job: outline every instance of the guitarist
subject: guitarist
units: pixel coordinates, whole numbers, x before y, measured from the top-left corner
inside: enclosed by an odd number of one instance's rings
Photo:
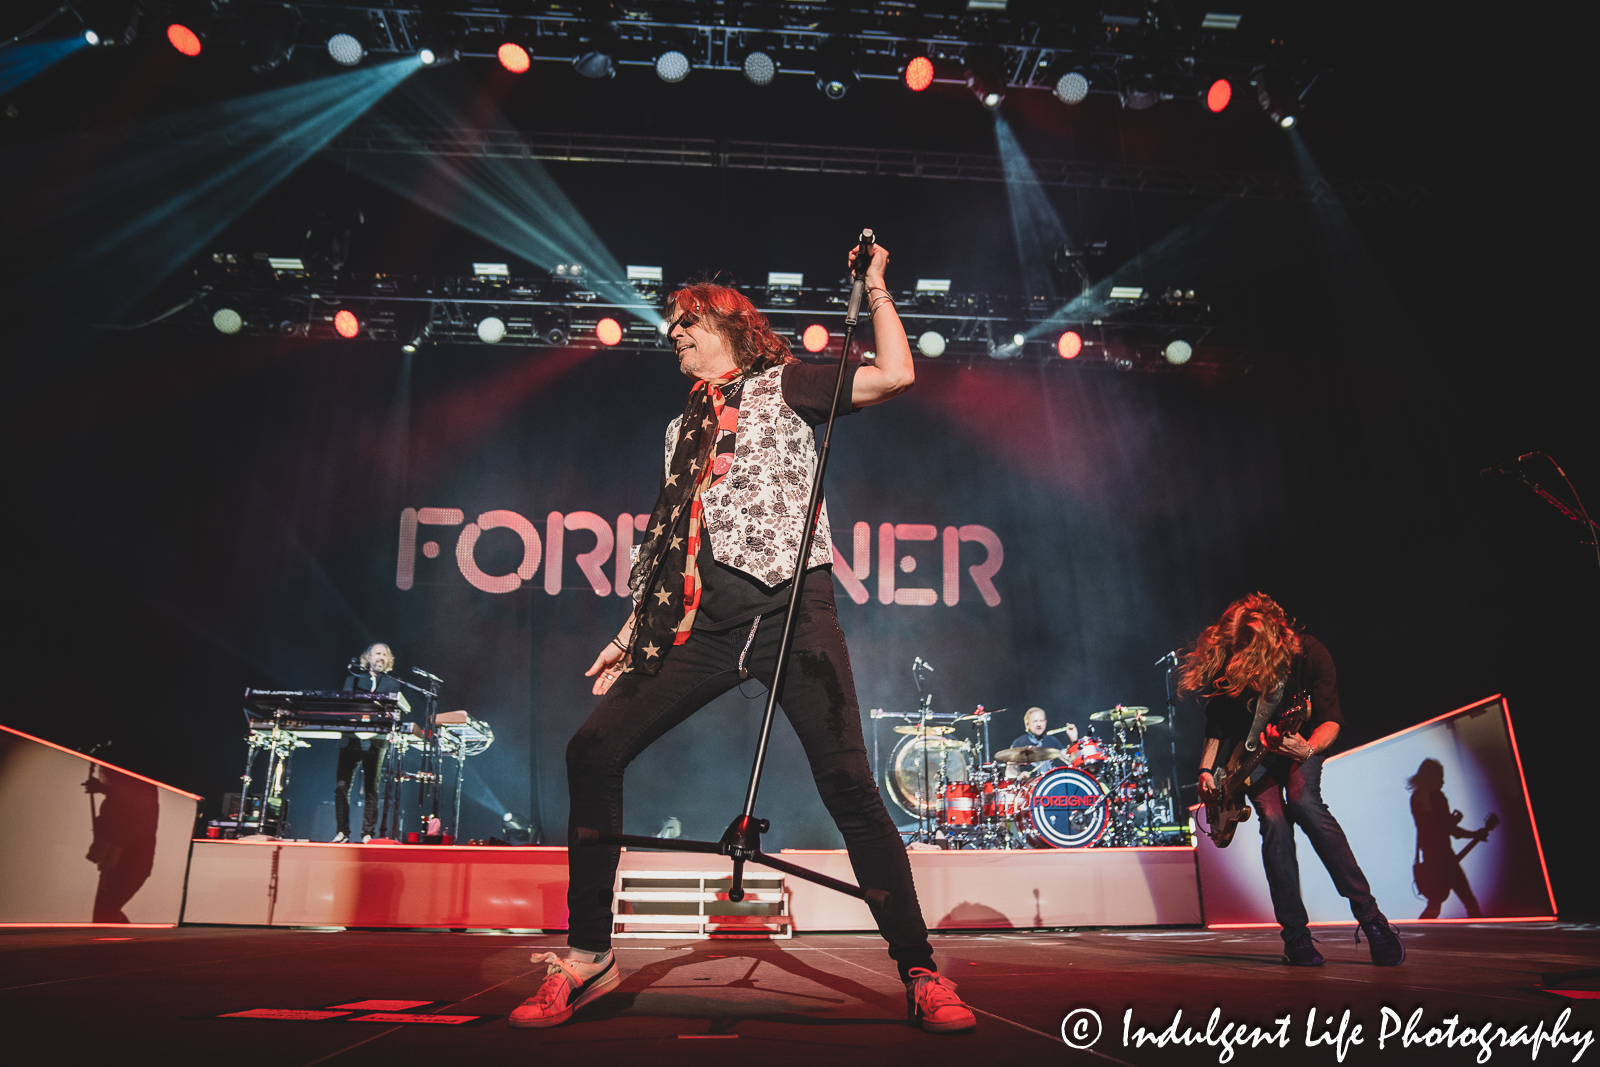
[[[1308,931],[1308,917],[1301,897],[1294,834],[1296,824],[1307,836],[1368,939],[1372,961],[1379,966],[1396,966],[1405,959],[1405,947],[1379,909],[1340,825],[1320,797],[1320,783],[1324,754],[1337,738],[1342,724],[1334,665],[1326,648],[1316,639],[1297,630],[1278,603],[1259,592],[1231,603],[1217,622],[1203,630],[1182,668],[1179,692],[1204,691],[1208,694],[1206,739],[1198,784],[1203,802],[1219,801],[1223,766],[1217,765],[1224,741],[1243,743],[1238,758],[1264,744],[1267,754],[1253,774],[1249,795],[1259,816],[1263,862],[1284,944],[1284,962],[1298,966],[1320,966],[1325,962]],[[1299,730],[1280,733],[1271,719],[1303,693],[1310,696],[1310,714]]]
[[[1493,815],[1481,830],[1471,831],[1461,829],[1462,811],[1452,811],[1443,791],[1444,769],[1439,761],[1429,758],[1423,760],[1407,784],[1412,794],[1410,806],[1416,829],[1416,850],[1421,860],[1414,865],[1414,877],[1417,888],[1427,902],[1420,919],[1438,918],[1443,905],[1453,890],[1461,900],[1469,918],[1481,918],[1482,912],[1461,864],[1461,858],[1478,843],[1485,841],[1498,820]],[[1472,842],[1459,854],[1454,851],[1452,838],[1464,838]]]

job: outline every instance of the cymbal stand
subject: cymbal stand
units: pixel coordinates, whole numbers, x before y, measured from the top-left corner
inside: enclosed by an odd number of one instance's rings
[[[865,275],[875,237],[869,228],[861,233],[832,400],[817,458],[807,509],[809,520],[805,523],[792,574],[790,596],[743,809],[717,842],[702,842],[603,832],[587,827],[574,828],[574,845],[583,846],[601,844],[727,855],[734,861],[728,899],[736,903],[745,899],[742,881],[744,864],[751,861],[880,906],[888,897],[883,889],[865,889],[805,869],[762,852],[760,836],[770,828],[770,822],[753,815],[775,716],[795,634],[807,563],[810,556],[822,502],[822,488],[831,447],[832,432],[843,391],[846,367],[865,294]]]

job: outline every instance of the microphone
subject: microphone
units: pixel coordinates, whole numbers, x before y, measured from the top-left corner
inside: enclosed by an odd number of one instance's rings
[[[413,667],[411,669],[413,673],[424,678],[437,682],[442,682],[443,680],[437,676],[419,668]]]
[[[1158,666],[1170,660],[1175,666],[1178,662],[1179,654],[1178,650],[1174,650],[1165,654],[1152,664]]]
[[[858,249],[853,265],[853,275],[858,278],[864,278],[871,259],[871,255],[875,241],[874,231],[870,228],[863,228],[859,237]]]

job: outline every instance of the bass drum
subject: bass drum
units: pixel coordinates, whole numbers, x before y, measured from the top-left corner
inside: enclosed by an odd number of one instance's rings
[[[906,737],[896,746],[883,773],[885,790],[898,807],[914,818],[921,819],[940,816],[941,811],[941,787],[948,783],[969,781],[968,744],[939,737],[922,737],[913,735]]]
[[[1109,824],[1108,795],[1101,783],[1087,772],[1072,768],[1057,768],[1029,781],[1014,816],[1017,828],[1029,846],[1037,848],[1080,848],[1089,846],[1099,839]]]

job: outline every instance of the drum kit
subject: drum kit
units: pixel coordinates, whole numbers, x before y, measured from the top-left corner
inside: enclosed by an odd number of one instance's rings
[[[1040,745],[1001,749],[988,759],[988,722],[1006,709],[988,711],[981,705],[970,715],[933,714],[929,696],[917,712],[897,713],[873,709],[870,717],[907,719],[892,730],[901,735],[882,774],[886,790],[899,807],[919,821],[910,839],[950,848],[1068,848],[1170,844],[1172,816],[1171,796],[1157,790],[1145,752],[1145,729],[1165,720],[1145,707],[1120,705],[1088,716],[1105,734],[1099,737],[1092,731],[1059,747]],[[1047,731],[1047,736],[1069,733],[1071,726]]]

